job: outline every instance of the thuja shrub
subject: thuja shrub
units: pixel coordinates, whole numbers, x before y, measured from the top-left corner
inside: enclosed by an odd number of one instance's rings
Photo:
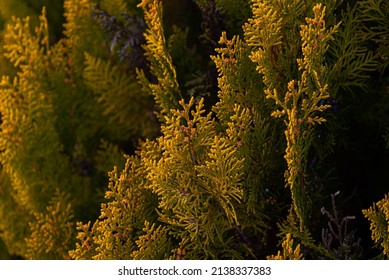
[[[64,3],[65,13],[64,38],[55,43],[50,43],[44,9],[35,32],[31,30],[29,20],[14,19],[4,33],[4,55],[13,67],[1,83],[1,214],[0,235],[11,254],[33,259],[346,259],[388,258],[388,206],[385,186],[389,179],[384,167],[389,163],[387,155],[388,64],[389,8],[384,0],[342,1],[229,1],[179,1],[180,7],[187,7],[178,14],[172,2],[155,0],[131,1],[68,1]]]
[[[75,247],[76,221],[94,219],[99,211],[99,205],[103,198],[107,172],[114,164],[123,169],[125,161],[123,153],[132,149],[134,138],[149,136],[154,133],[156,124],[152,115],[152,99],[143,93],[133,73],[119,70],[121,66],[117,63],[110,62],[110,55],[104,48],[104,32],[91,15],[93,4],[89,1],[64,1],[65,19],[63,38],[54,44],[50,44],[49,28],[44,8],[37,27],[32,26],[29,18],[13,18],[3,33],[3,57],[9,60],[8,76],[2,76],[0,93],[1,127],[1,178],[0,229],[1,237],[11,255],[34,259],[69,259],[68,251]],[[124,100],[134,100],[130,105],[124,106]],[[109,96],[112,89],[116,96]],[[134,117],[143,124],[136,124]]]

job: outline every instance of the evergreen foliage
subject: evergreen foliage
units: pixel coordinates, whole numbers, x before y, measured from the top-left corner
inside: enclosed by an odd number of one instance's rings
[[[181,96],[177,79],[177,74],[167,47],[166,41],[163,28],[162,13],[162,2],[158,1],[143,1],[138,5],[145,11],[145,22],[148,28],[146,29],[145,36],[146,43],[145,47],[145,54],[150,64],[150,69],[157,79],[157,83],[149,83],[144,73],[139,73],[139,78],[143,86],[145,91],[150,90],[154,96],[156,104],[160,107],[159,110],[161,111],[158,115],[161,122],[164,122],[164,115],[170,116],[170,110],[176,108],[176,107]]]
[[[298,6],[289,5],[278,11],[265,2],[254,3],[253,10],[254,16],[246,27],[246,34],[249,45],[259,49],[251,53],[251,59],[258,64],[257,69],[263,76],[266,98],[273,100],[282,108],[271,113],[276,117],[287,116],[285,121],[287,128],[285,132],[287,144],[285,156],[288,166],[286,177],[287,183],[291,190],[293,202],[293,210],[299,219],[301,229],[307,225],[308,216],[311,211],[309,199],[309,188],[305,178],[308,153],[312,136],[311,125],[319,124],[325,121],[324,117],[319,117],[316,113],[325,111],[331,105],[320,105],[321,102],[329,97],[327,81],[325,79],[324,54],[327,48],[327,42],[335,31],[337,27],[326,30],[325,21],[325,9],[320,5],[313,6],[314,18],[306,18],[307,25],[300,25],[300,38],[294,33],[283,35],[281,31],[288,29],[282,25],[289,22],[284,13],[288,13],[288,10],[293,11],[299,16],[303,10]],[[295,48],[301,41],[301,58],[294,50],[282,49],[290,47]],[[293,79],[296,74],[296,67],[301,73],[297,79]],[[283,97],[279,97],[279,91],[286,91]],[[292,69],[284,74],[283,69]],[[290,58],[291,53],[298,56]],[[297,63],[297,67],[291,64]],[[287,87],[284,86],[288,80]]]
[[[272,255],[267,257],[268,260],[299,260],[303,259],[303,257],[300,251],[300,245],[297,245],[296,248],[293,248],[293,239],[291,239],[291,234],[287,234],[285,239],[282,244],[282,247],[283,251],[281,255],[281,251],[278,251],[277,255]]]
[[[109,93],[103,91],[125,88],[122,93],[130,87],[122,81],[132,81],[137,85],[135,77],[127,76],[123,73],[120,77],[112,76],[107,70],[115,71],[119,66],[112,65],[108,61],[110,54],[99,48],[103,42],[103,34],[98,24],[90,16],[92,4],[88,1],[65,1],[65,37],[53,45],[49,43],[48,26],[44,9],[40,19],[40,24],[33,31],[29,18],[21,19],[14,18],[4,34],[4,55],[12,65],[11,72],[16,76],[3,76],[1,84],[1,158],[2,172],[5,182],[2,186],[2,210],[1,235],[11,254],[36,259],[69,258],[67,251],[74,247],[74,240],[76,235],[75,224],[76,220],[88,220],[97,215],[96,209],[103,198],[103,188],[107,170],[115,164],[124,163],[122,147],[133,144],[132,137],[139,137],[155,130],[150,112],[145,111],[144,131],[140,132],[137,126],[123,123],[133,108],[123,106],[123,101],[116,103],[117,109],[100,96],[108,97]],[[138,108],[145,106],[149,102],[147,96],[143,98],[135,94],[141,92],[140,86],[134,86],[132,91],[139,101]],[[95,75],[106,75],[98,89],[92,86],[90,71]],[[103,65],[90,70],[91,63]],[[96,46],[95,50],[89,46]],[[118,100],[113,97],[109,100]]]
[[[0,249],[7,248],[0,258],[18,257],[34,259],[343,259],[389,257],[389,211],[386,184],[388,126],[389,7],[384,0],[343,1],[339,0],[313,1],[229,0],[195,1],[125,0],[65,0],[63,4],[63,33],[55,33],[48,27],[56,24],[46,16],[46,8],[35,18],[26,1],[20,1],[18,5],[27,9],[20,16],[31,14],[31,18],[11,18],[15,1],[0,1],[4,25],[2,34],[0,100],[1,123],[0,128]],[[370,223],[372,241],[377,244],[375,251],[370,249],[369,232],[363,234],[363,214]],[[352,168],[363,168],[365,176],[356,186],[349,177],[358,176]],[[189,14],[184,18],[177,16],[176,6],[195,8],[179,12]]]
[[[389,199],[387,194],[383,199],[376,203],[368,209],[363,210],[364,215],[368,218],[371,223],[370,228],[372,232],[372,238],[375,242],[381,246],[383,250],[383,254],[389,257],[389,235],[388,231],[389,211]]]

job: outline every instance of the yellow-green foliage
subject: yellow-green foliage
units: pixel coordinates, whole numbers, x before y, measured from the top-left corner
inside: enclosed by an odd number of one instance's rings
[[[240,199],[242,195],[240,187],[240,183],[242,174],[239,169],[243,160],[236,157],[234,149],[229,139],[216,135],[213,121],[210,114],[204,116],[204,111],[202,101],[192,110],[194,100],[193,97],[188,105],[181,102],[182,110],[172,110],[172,118],[166,118],[166,125],[162,127],[163,137],[158,139],[162,155],[159,161],[144,159],[148,174],[147,178],[151,182],[150,187],[159,197],[159,219],[171,228],[171,233],[182,243],[180,248],[186,250],[187,256],[207,258],[211,257],[215,258],[219,254],[223,254],[223,248],[227,246],[230,241],[224,240],[223,235],[237,223],[237,217],[234,206]]]
[[[324,118],[317,115],[330,107],[329,105],[319,105],[320,101],[329,97],[324,62],[324,55],[328,47],[328,42],[338,27],[326,29],[325,12],[326,8],[321,5],[313,6],[313,18],[305,17],[305,25],[301,19],[301,25],[297,27],[292,25],[299,21],[303,13],[308,8],[300,1],[294,1],[277,6],[267,1],[254,1],[253,8],[253,17],[245,27],[248,44],[254,48],[250,58],[258,65],[257,69],[263,76],[266,98],[274,100],[281,109],[276,110],[271,114],[276,117],[285,116],[286,129],[285,134],[287,144],[285,156],[288,165],[288,169],[285,175],[287,184],[291,190],[294,210],[300,220],[301,229],[307,225],[307,219],[310,211],[309,194],[308,186],[305,180],[308,150],[312,139],[312,124],[324,122]],[[301,48],[301,56],[297,54]]]
[[[101,5],[102,5],[103,10],[104,9],[110,14],[117,17],[121,15],[125,10],[126,12],[128,8],[127,6],[128,2],[137,2],[135,1],[117,0],[112,0],[110,1],[102,1]],[[134,11],[130,11],[131,13]]]
[[[120,134],[126,129],[133,133],[144,136],[152,136],[155,132],[150,130],[153,124],[153,110],[150,95],[146,96],[142,91],[134,75],[123,72],[118,66],[114,66],[108,61],[94,57],[85,52],[85,63],[84,76],[85,84],[95,92],[97,101],[103,106],[105,115],[109,118],[110,124],[121,125],[118,129]]]
[[[299,243],[296,247],[294,244],[294,240],[291,238],[291,234],[286,234],[286,238],[282,243],[282,254],[281,251],[278,251],[277,255],[272,255],[267,257],[268,260],[299,260],[304,259],[300,249],[300,245]]]
[[[139,249],[132,252],[131,257],[132,259],[136,260],[165,259],[169,259],[169,251],[172,247],[171,240],[169,237],[169,230],[167,227],[160,225],[156,228],[155,224],[150,225],[150,223],[146,221],[145,226],[143,230],[145,233],[144,235],[140,236],[136,243]]]
[[[93,2],[89,0],[66,0],[64,3],[65,11],[64,15],[66,20],[64,27],[64,34],[67,38],[69,48],[72,48],[71,56],[68,57],[75,63],[75,66],[82,65],[79,61],[83,61],[84,57],[83,56],[85,51],[95,54],[101,53],[102,34],[99,30],[98,26],[92,22],[90,15]],[[78,73],[82,73],[82,71],[75,71]]]
[[[126,167],[118,180],[116,171],[110,175],[112,182],[107,197],[114,200],[103,205],[100,218],[94,225],[80,225],[79,242],[76,249],[70,253],[72,257],[78,259],[91,258],[95,259],[132,258],[138,259],[157,258],[182,259],[205,258],[241,258],[245,255],[254,256],[257,245],[252,243],[258,241],[264,234],[267,218],[264,212],[271,202],[259,201],[259,197],[264,196],[266,184],[260,181],[275,170],[265,162],[271,162],[270,155],[278,142],[274,140],[275,136],[270,128],[272,120],[264,98],[255,98],[261,91],[261,83],[254,64],[250,61],[246,44],[236,38],[230,42],[225,37],[220,43],[226,46],[218,50],[219,54],[213,58],[220,72],[220,102],[214,107],[217,117],[217,121],[213,112],[206,113],[203,98],[197,101],[192,97],[187,104],[182,99],[177,106],[173,103],[160,106],[174,106],[169,113],[163,111],[164,120],[161,130],[162,136],[153,141],[145,141],[136,157],[127,159]],[[167,77],[164,64],[155,64],[153,73],[161,84],[156,85],[152,84],[149,89],[157,99],[166,92],[163,80],[175,80],[173,76]],[[144,47],[150,52],[148,56],[159,56],[160,48],[151,48],[160,37],[155,38],[149,37],[148,45]],[[159,30],[161,21],[149,22],[149,30]],[[123,201],[131,201],[132,210],[124,211]],[[258,162],[250,157],[251,152],[257,153],[264,162]],[[146,208],[144,199],[153,193],[155,197]],[[145,10],[147,19],[155,10]],[[243,81],[243,76],[257,79]],[[144,215],[146,209],[153,210]],[[248,206],[244,206],[243,201],[248,202]],[[235,54],[234,58],[225,56]],[[131,235],[127,230],[131,227]],[[134,200],[134,195],[140,198]],[[145,225],[140,221],[147,221]],[[253,166],[260,170],[255,171]]]
[[[25,17],[33,15],[36,16],[32,10],[25,1],[14,1],[0,0],[0,6],[1,10],[0,14],[2,18],[6,21],[10,19],[11,15],[21,17]],[[35,18],[36,23],[38,20],[38,18]]]
[[[351,233],[343,233],[341,223],[351,219],[349,215],[342,220],[320,209],[331,186],[326,175],[318,174],[330,147],[321,136],[327,133],[334,137],[340,134],[336,118],[348,116],[345,109],[335,116],[336,102],[355,88],[372,91],[371,72],[385,74],[387,70],[387,4],[381,0],[364,0],[350,7],[341,1],[326,0],[319,4],[315,1],[287,1],[259,0],[247,1],[217,0],[209,5],[203,0],[195,1],[203,14],[203,36],[212,35],[212,19],[205,19],[208,14],[218,14],[218,28],[226,23],[227,30],[221,34],[219,41],[209,38],[216,47],[209,58],[195,48],[202,45],[193,39],[190,28],[164,27],[163,1],[102,0],[93,11],[93,0],[64,0],[64,37],[55,43],[50,40],[45,8],[36,27],[29,18],[13,18],[3,33],[1,56],[10,63],[3,65],[0,87],[0,236],[10,254],[32,259],[240,259],[257,258],[280,259],[334,258],[342,247],[360,246]],[[388,257],[389,195],[363,212],[371,223],[372,237]],[[143,15],[145,26],[143,53],[139,46],[120,49],[127,38],[105,33],[116,16],[115,28],[127,28],[141,37],[144,22],[137,17],[137,25],[131,26],[131,15]],[[123,57],[135,49],[144,63],[140,69],[131,69]],[[339,243],[347,239],[347,244],[332,244],[333,225],[340,227]],[[319,232],[329,218],[331,231]],[[281,248],[277,253],[275,236],[282,239]],[[238,21],[246,22],[240,31],[234,26]],[[136,5],[140,9],[126,11]],[[108,38],[114,48],[107,47]],[[124,150],[134,154],[124,156]],[[107,24],[105,16],[113,20]],[[104,190],[108,174],[108,188]]]
[[[130,259],[132,253],[137,247],[135,242],[142,233],[142,229],[146,220],[151,220],[153,216],[153,206],[156,202],[150,191],[146,190],[144,186],[144,179],[146,170],[139,164],[139,160],[135,158],[128,158],[124,169],[119,173],[116,167],[110,174],[110,182],[106,197],[110,202],[102,204],[100,219],[94,223],[92,228],[90,223],[83,225],[78,223],[78,238],[82,242],[77,244],[76,250],[70,252],[70,256],[75,259]]]
[[[0,191],[0,214],[2,218],[1,225],[1,237],[4,242],[4,252],[8,251],[9,254],[16,254],[25,255],[27,251],[27,247],[23,239],[29,227],[28,223],[32,218],[31,214],[23,207],[18,202],[14,196],[8,174],[2,168],[1,172]]]
[[[104,173],[108,170],[112,169],[113,166],[117,166],[120,170],[124,167],[126,160],[123,156],[125,154],[123,150],[119,148],[116,144],[106,141],[108,140],[101,139],[101,142],[99,146],[99,150],[96,152],[95,161],[96,159],[96,164],[95,168],[101,172]]]
[[[369,76],[369,71],[371,71],[377,67],[377,58],[375,53],[368,46],[372,43],[368,41],[372,33],[361,30],[361,24],[364,17],[368,16],[370,7],[361,11],[359,11],[364,2],[369,2],[369,7],[372,1],[358,1],[358,4],[353,7],[348,7],[343,13],[342,22],[338,31],[334,36],[334,40],[329,44],[329,59],[333,65],[331,65],[331,71],[329,71],[328,78],[331,82],[331,90],[333,91],[333,95],[335,96],[339,87],[344,88],[351,88],[357,86],[366,90],[367,88],[366,80]],[[337,61],[331,61],[335,57]]]
[[[155,142],[146,142],[138,158],[128,158],[126,167],[118,179],[116,171],[111,174],[111,180],[117,184],[111,184],[107,197],[116,199],[102,207],[100,219],[93,227],[94,259],[129,258],[141,259],[148,258],[171,258],[184,257],[177,252],[186,251],[185,258],[198,258],[239,257],[238,251],[230,249],[234,239],[230,232],[239,227],[237,214],[235,208],[242,196],[241,184],[243,173],[238,170],[244,161],[236,156],[231,141],[232,137],[217,135],[211,114],[205,115],[202,101],[194,108],[194,98],[187,104],[180,102],[182,110],[171,110],[172,115],[162,127],[163,136],[158,138]],[[73,258],[82,258],[89,255],[85,251],[88,247],[81,242],[71,254]],[[150,191],[158,196],[158,202],[154,200],[156,212],[147,214],[147,209],[153,209],[147,202],[145,195]],[[153,215],[158,218],[158,224],[145,224],[145,234],[142,233],[143,221],[148,221]],[[154,247],[161,242],[167,246]],[[230,135],[234,137],[232,128]],[[83,240],[84,233],[79,238]]]
[[[1,102],[0,107],[2,114],[2,130],[0,136],[2,154],[1,158],[2,168],[10,178],[10,184],[7,191],[11,193],[13,198],[9,202],[15,201],[18,205],[10,211],[26,212],[25,222],[29,221],[33,223],[32,214],[39,215],[47,210],[44,201],[49,201],[54,194],[56,189],[61,189],[66,193],[70,191],[74,181],[69,175],[70,167],[69,162],[61,152],[61,144],[55,126],[56,118],[53,103],[53,98],[47,86],[51,62],[51,51],[48,40],[48,30],[44,9],[43,14],[40,18],[40,24],[35,30],[34,34],[30,33],[29,19],[14,19],[14,24],[8,26],[5,35],[5,55],[19,70],[16,77],[12,80],[8,77],[3,77],[1,84]],[[21,247],[25,247],[23,237],[15,240],[7,240],[11,252],[23,255],[23,251],[18,251]],[[20,232],[29,235],[25,223]],[[52,215],[61,215],[60,211]],[[31,228],[32,232],[39,229]]]
[[[129,136],[138,133],[137,126],[124,121],[133,120],[137,112],[134,108],[145,107],[150,97],[137,95],[138,107],[125,107],[127,89],[132,88],[134,95],[141,92],[141,86],[136,87],[135,77],[117,76],[113,77],[103,71],[99,65],[91,65],[91,57],[100,57],[99,63],[115,73],[116,66],[105,61],[109,55],[103,48],[102,32],[96,23],[90,17],[92,1],[65,1],[65,13],[66,21],[64,33],[65,37],[53,45],[50,42],[45,8],[39,18],[39,26],[32,26],[28,17],[24,19],[14,18],[4,33],[3,55],[12,65],[9,76],[1,77],[0,92],[1,129],[0,138],[2,175],[4,179],[2,184],[0,233],[11,254],[37,259],[54,258],[69,258],[67,251],[74,247],[75,230],[75,220],[89,219],[97,214],[94,209],[104,197],[99,183],[105,180],[107,171],[124,161],[123,154],[116,144],[129,141]],[[104,77],[100,76],[100,85],[106,85],[98,89],[90,86],[91,82],[85,74],[89,71],[95,74],[103,72]],[[143,133],[151,130],[150,111],[144,111]],[[104,102],[104,98],[121,101],[113,104]],[[89,59],[85,61],[84,53],[87,49],[90,54]],[[123,78],[127,81],[132,81],[132,85],[124,85]],[[18,72],[13,78],[13,68]],[[106,162],[97,164],[101,159]],[[116,151],[108,155],[108,151]],[[103,101],[101,96],[104,89]]]
[[[372,232],[372,237],[373,241],[380,245],[383,249],[383,253],[389,258],[389,195],[386,195],[383,199],[376,203],[368,209],[363,210],[363,213],[370,222],[371,223],[370,228]]]
[[[255,64],[249,58],[252,49],[238,36],[234,36],[231,40],[227,40],[227,34],[223,33],[219,42],[221,48],[216,49],[218,55],[212,56],[219,73],[218,84],[220,89],[218,94],[219,100],[213,109],[219,122],[218,124],[225,129],[229,136],[231,142],[235,147],[236,152],[239,157],[244,158],[243,167],[244,178],[242,182],[244,203],[240,204],[246,209],[241,209],[245,214],[241,216],[242,227],[252,229],[258,237],[264,234],[268,218],[265,213],[271,203],[266,193],[269,185],[269,180],[279,181],[278,173],[282,170],[277,170],[275,162],[280,160],[282,153],[276,153],[277,149],[281,149],[283,142],[274,130],[278,122],[269,116],[272,109],[265,99],[261,78],[255,68]]]
[[[153,0],[143,0],[138,6],[143,9],[145,14],[145,21],[148,28],[144,34],[147,43],[145,46],[145,54],[150,63],[151,72],[156,76],[158,80],[157,84],[153,84],[148,82],[144,74],[140,73],[140,79],[145,91],[150,91],[155,98],[155,102],[159,107],[160,112],[158,116],[161,122],[165,121],[163,115],[170,115],[170,109],[176,108],[180,94],[176,71],[172,63],[171,57],[168,51],[167,43],[164,34],[162,16],[162,2]]]
[[[379,44],[379,52],[376,54],[379,59],[379,64],[377,65],[380,71],[384,71],[389,65],[389,60],[387,59],[389,56],[389,40],[387,39],[389,35],[389,5],[388,1],[382,0],[374,0],[372,1],[364,0],[362,1],[358,1],[358,8],[360,12],[362,21],[363,22],[372,23],[366,27],[365,26],[361,40],[367,41],[366,40],[370,39],[377,44]],[[370,68],[366,62],[363,68]],[[376,64],[371,60],[370,65]]]
[[[50,201],[45,213],[35,213],[35,217],[36,221],[30,222],[31,236],[26,238],[26,241],[28,248],[26,255],[27,259],[52,259],[56,260],[61,259],[69,259],[68,251],[72,248],[74,243],[75,231],[73,219],[74,219],[74,212],[71,203],[67,201],[71,198],[66,194],[61,193],[58,191]]]
[[[2,163],[3,167],[10,177],[20,202],[29,211],[39,211],[43,209],[36,204],[40,202],[38,197],[49,198],[58,185],[70,185],[69,178],[63,175],[68,167],[65,158],[60,153],[60,144],[57,133],[55,133],[55,116],[51,97],[47,92],[44,81],[47,77],[49,69],[49,51],[47,32],[47,24],[44,14],[33,36],[29,31],[29,19],[23,20],[17,19],[14,26],[9,26],[5,38],[7,43],[4,47],[7,52],[5,56],[20,70],[12,82],[9,77],[2,77],[1,92],[2,131],[1,135],[2,157]],[[58,166],[63,166],[59,170]]]

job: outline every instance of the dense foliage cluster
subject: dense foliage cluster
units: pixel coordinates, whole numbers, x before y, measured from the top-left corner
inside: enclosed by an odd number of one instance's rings
[[[383,0],[344,1],[340,0],[309,1],[295,0],[98,0],[27,1],[1,1],[0,98],[0,258],[38,259],[387,259],[389,255],[389,143],[389,3]]]

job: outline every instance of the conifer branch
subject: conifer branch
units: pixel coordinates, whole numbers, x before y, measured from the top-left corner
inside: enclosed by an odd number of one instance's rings
[[[177,79],[176,71],[173,65],[171,56],[169,54],[163,29],[162,8],[162,2],[158,0],[144,0],[137,6],[144,10],[145,18],[147,29],[144,35],[145,36],[146,44],[144,47],[146,56],[150,64],[151,73],[155,76],[158,81],[157,84],[152,84],[145,78],[144,73],[140,73],[140,80],[144,88],[148,88],[153,95],[160,111],[157,115],[162,123],[164,120],[164,115],[169,116],[171,109],[177,108],[178,104],[178,100],[182,99]]]
[[[389,258],[389,233],[388,228],[389,222],[389,195],[385,195],[385,197],[368,209],[365,209],[362,211],[365,216],[370,222],[371,236],[374,242],[380,245],[383,250],[383,253]]]
[[[283,91],[282,82],[280,87],[274,83],[279,75],[274,63],[277,59],[277,64],[282,63],[282,58],[277,56],[274,61],[274,48],[278,48],[282,40],[288,41],[290,37],[282,38],[282,27],[285,21],[278,18],[273,7],[267,3],[256,3],[254,5],[254,18],[245,26],[249,44],[258,49],[252,53],[251,59],[258,64],[257,69],[263,76],[264,82],[267,87],[265,91],[266,97],[273,100],[282,109],[274,111],[272,115],[276,117],[286,116],[285,122],[287,127],[285,134],[287,145],[285,157],[288,164],[288,169],[286,173],[286,181],[291,190],[294,206],[294,210],[299,218],[301,231],[306,227],[309,213],[309,204],[307,205],[309,189],[305,180],[306,164],[309,146],[312,138],[312,129],[310,125],[323,123],[326,119],[315,115],[327,109],[330,105],[318,105],[320,101],[329,97],[327,90],[328,86],[323,82],[325,69],[323,65],[324,55],[327,48],[327,43],[331,38],[337,27],[326,30],[324,17],[326,8],[321,5],[317,5],[313,8],[314,18],[305,18],[306,22],[300,28],[302,58],[297,58],[297,65],[300,72],[298,83],[295,77],[287,83],[287,91],[284,97],[279,96],[279,90]],[[264,32],[272,30],[272,34]],[[302,16],[295,12],[295,16]],[[262,21],[266,18],[266,22]]]

